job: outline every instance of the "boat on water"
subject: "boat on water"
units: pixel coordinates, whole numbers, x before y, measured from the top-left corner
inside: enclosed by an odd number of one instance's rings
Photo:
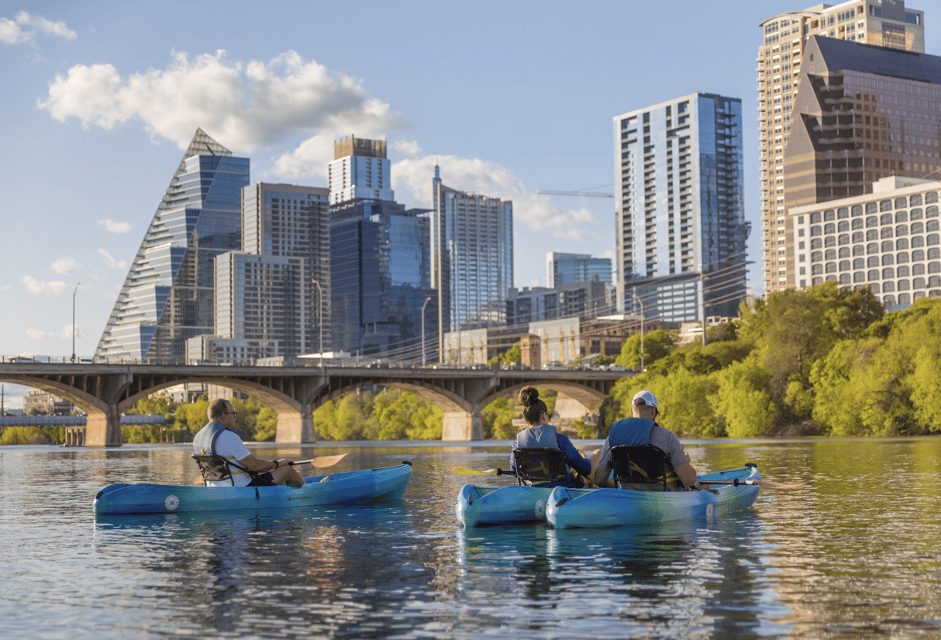
[[[459,491],[455,506],[457,520],[467,526],[518,524],[545,521],[545,509],[552,489],[517,485],[498,487],[484,487],[467,484]]]
[[[700,475],[696,479],[701,483],[715,482],[709,490],[691,491],[644,491],[608,488],[587,490],[558,487],[552,490],[545,508],[546,520],[556,528],[605,527],[629,525],[646,525],[690,519],[719,517],[750,507],[759,495],[761,476],[756,465],[750,464],[741,468]]]
[[[118,484],[112,484],[99,491],[94,500],[95,516],[108,515],[218,511],[260,508],[289,508],[335,504],[352,504],[375,501],[400,499],[406,491],[412,472],[411,462],[405,462],[396,466],[308,477],[303,488],[284,485],[261,487],[208,487],[200,485]]]

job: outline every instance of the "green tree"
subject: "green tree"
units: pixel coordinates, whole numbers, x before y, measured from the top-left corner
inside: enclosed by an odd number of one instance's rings
[[[125,412],[129,414],[143,415],[164,414],[168,421],[172,419],[179,404],[173,401],[167,392],[163,391],[141,399],[132,407]]]
[[[810,375],[815,362],[826,355],[838,341],[861,335],[870,324],[882,318],[883,312],[881,305],[868,288],[853,290],[840,289],[836,282],[831,281],[805,290],[787,290],[770,295],[764,300],[758,299],[751,308],[743,305],[741,326],[738,333],[741,338],[754,344],[769,374],[770,388],[780,417],[790,421],[808,419],[806,398],[795,390],[791,383],[797,383],[805,390],[812,390]],[[794,404],[788,404],[789,397]]]
[[[718,372],[715,376],[718,386],[712,402],[716,415],[725,422],[725,435],[734,438],[744,438],[755,437],[767,434],[774,425],[775,410],[767,372],[758,358],[748,358],[742,361],[736,362]]]
[[[649,367],[660,359],[670,354],[676,346],[679,338],[676,334],[657,329],[643,335],[644,366]],[[634,370],[641,370],[641,334],[637,333],[631,336],[625,341],[620,354],[616,359],[616,363]]]

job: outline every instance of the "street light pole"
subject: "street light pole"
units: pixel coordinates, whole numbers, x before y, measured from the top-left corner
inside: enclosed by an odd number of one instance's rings
[[[644,373],[644,312],[642,300],[637,295],[635,286],[634,291],[633,300],[635,300],[639,303],[641,311],[641,330],[640,349],[641,373]]]
[[[426,351],[425,328],[425,309],[428,302],[432,300],[432,296],[429,295],[426,299],[422,306],[421,314],[422,330],[422,366],[424,367],[426,364]]]
[[[76,309],[76,299],[77,289],[80,284],[78,281],[73,292],[73,301],[72,344],[72,351],[71,362],[74,363],[76,359],[75,337]]]
[[[323,334],[323,298],[321,285],[319,283],[316,279],[312,278],[312,283],[317,286],[319,297],[319,304],[317,317],[319,321],[319,345],[320,365],[323,370],[324,366]]]

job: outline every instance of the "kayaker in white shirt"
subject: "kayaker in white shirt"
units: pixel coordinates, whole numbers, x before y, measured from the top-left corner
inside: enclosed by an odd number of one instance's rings
[[[690,462],[690,457],[685,451],[677,436],[672,432],[655,423],[649,437],[649,443],[658,447],[664,451],[674,468],[675,473],[686,487],[697,489],[701,488],[697,482],[697,472]],[[609,440],[619,421],[613,425],[602,449],[592,454],[592,480],[601,487],[612,487],[616,486],[609,476],[611,471],[610,460],[611,447],[621,443],[616,442],[612,444]],[[657,397],[649,391],[643,389],[632,398],[631,413],[634,418],[642,418],[653,423],[659,413]]]
[[[295,486],[303,486],[305,481],[288,459],[273,461],[267,461],[257,458],[249,452],[240,438],[234,431],[237,415],[231,402],[225,399],[217,399],[211,403],[207,411],[209,423],[198,432],[193,443],[195,453],[206,455],[212,454],[224,457],[230,462],[229,466],[232,476],[231,480],[217,481],[207,481],[207,486],[270,486],[284,484]]]

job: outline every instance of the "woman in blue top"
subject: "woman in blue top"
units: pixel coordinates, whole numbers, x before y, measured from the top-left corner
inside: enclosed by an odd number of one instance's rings
[[[521,409],[523,418],[531,426],[519,433],[512,447],[514,450],[522,448],[543,448],[556,449],[563,452],[567,465],[576,471],[579,476],[589,479],[591,472],[591,462],[578,451],[567,437],[557,432],[554,426],[547,424],[550,418],[547,406],[539,397],[538,390],[534,387],[530,386],[522,389],[518,396],[517,407]],[[582,480],[569,474],[565,482],[542,483],[537,486],[549,487],[562,485],[569,486],[583,486]],[[515,472],[516,462],[512,452],[510,458],[510,469]]]

